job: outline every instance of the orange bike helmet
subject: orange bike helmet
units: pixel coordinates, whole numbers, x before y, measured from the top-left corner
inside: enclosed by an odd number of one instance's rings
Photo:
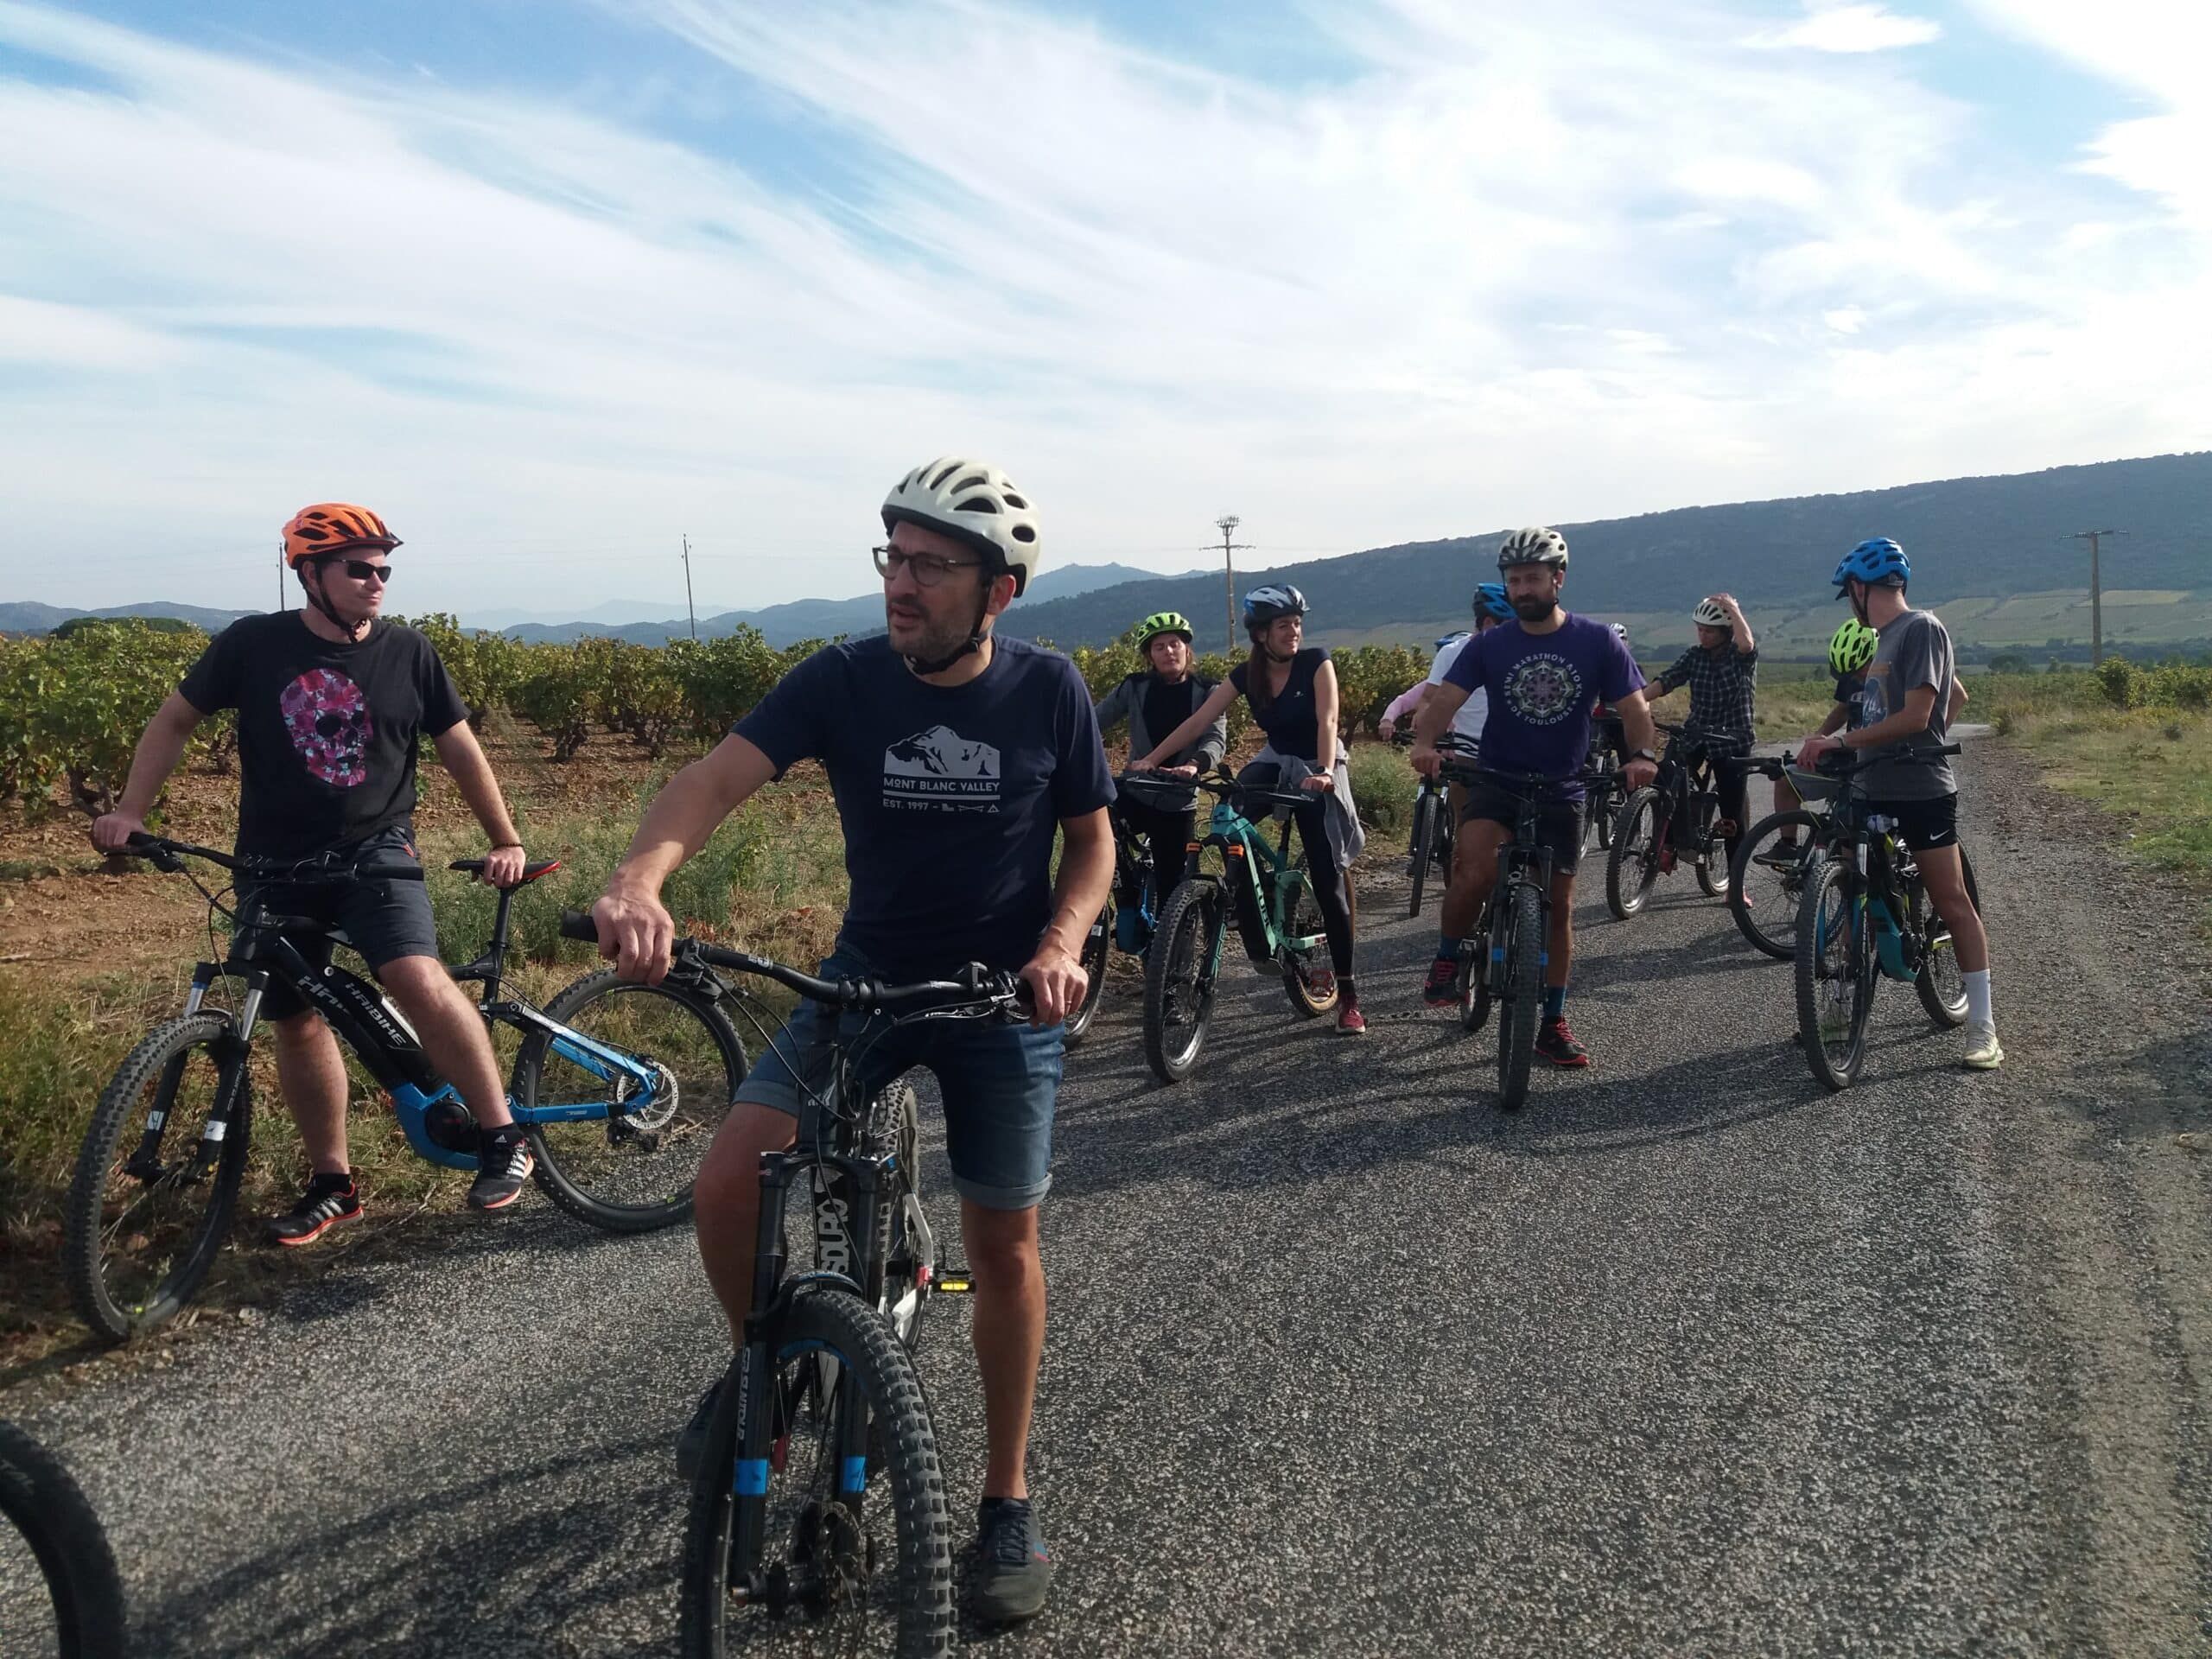
[[[305,560],[358,547],[372,546],[389,550],[402,544],[377,514],[364,507],[329,501],[305,507],[287,522],[283,530],[283,553],[288,566],[296,569]]]

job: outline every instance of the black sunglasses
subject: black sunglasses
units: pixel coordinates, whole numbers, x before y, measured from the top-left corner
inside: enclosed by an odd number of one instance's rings
[[[347,558],[340,559],[333,556],[323,561],[324,564],[342,563],[346,575],[354,580],[365,582],[373,581],[380,584],[389,582],[393,568],[388,563],[378,563],[365,560]]]

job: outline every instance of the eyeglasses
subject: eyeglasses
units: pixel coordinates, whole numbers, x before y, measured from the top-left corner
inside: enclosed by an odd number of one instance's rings
[[[356,581],[365,582],[373,581],[380,585],[389,582],[393,568],[388,564],[358,559],[334,560],[328,562],[342,563],[347,575]]]
[[[952,569],[981,567],[982,560],[955,560],[929,552],[912,553],[886,544],[871,550],[876,569],[887,582],[894,579],[903,570],[910,572],[918,585],[925,588],[937,587]]]

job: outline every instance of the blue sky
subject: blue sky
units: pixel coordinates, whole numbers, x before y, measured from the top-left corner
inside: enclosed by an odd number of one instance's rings
[[[0,599],[269,603],[275,530],[296,505],[328,497],[372,505],[405,537],[401,607],[577,613],[613,600],[682,608],[678,537],[691,537],[702,610],[865,590],[880,493],[915,461],[950,451],[994,459],[1042,505],[1048,558],[1188,568],[1220,512],[1239,512],[1262,561],[1498,527],[2212,446],[2212,188],[2196,158],[2212,153],[2212,11],[2150,0],[1750,3],[1748,0],[1338,0],[1212,6],[516,0],[304,7],[276,0],[50,8],[0,2]]]

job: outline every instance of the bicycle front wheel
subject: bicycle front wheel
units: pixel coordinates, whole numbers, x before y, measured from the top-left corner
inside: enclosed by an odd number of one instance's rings
[[[1498,1010],[1499,1101],[1502,1110],[1516,1110],[1526,1098],[1542,992],[1541,974],[1544,928],[1540,897],[1533,882],[1517,881],[1510,893],[1503,930],[1504,984]]]
[[[1936,912],[1924,888],[1916,887],[1911,897],[1912,923],[1921,939],[1919,968],[1915,979],[1915,988],[1929,1019],[1940,1027],[1955,1028],[1963,1024],[1967,1017],[1967,1000],[1949,928]],[[1968,898],[1979,910],[1979,891],[1971,863],[1962,845],[1959,851]]]
[[[1293,1008],[1301,1018],[1316,1019],[1335,1007],[1341,992],[1335,981],[1325,942],[1302,948],[1284,947],[1281,957],[1284,988]],[[1300,860],[1281,927],[1286,938],[1313,938],[1323,934],[1325,926],[1310,876]],[[1325,970],[1328,974],[1326,991],[1319,989],[1316,983]]]
[[[1811,812],[1794,810],[1773,814],[1760,821],[1741,842],[1731,874],[1728,900],[1732,915],[1746,940],[1762,952],[1782,960],[1794,960],[1798,917],[1807,861],[1813,855],[1821,821]]]
[[[1224,919],[1220,892],[1211,881],[1185,880],[1168,896],[1147,953],[1143,1009],[1144,1041],[1148,1065],[1163,1082],[1179,1082],[1192,1071],[1202,1051],[1216,994],[1215,972]]]
[[[1795,979],[1801,1046],[1814,1076],[1833,1090],[1850,1086],[1863,1068],[1875,982],[1873,948],[1850,868],[1833,857],[1815,856],[1808,867],[1797,929]]]
[[[64,1250],[71,1295],[78,1313],[99,1338],[124,1342],[166,1323],[188,1303],[210,1270],[226,1235],[246,1160],[251,1112],[245,1051],[226,1015],[207,1012],[173,1019],[154,1030],[132,1051],[103,1092],[81,1147],[66,1208]]]
[[[1079,960],[1089,978],[1084,998],[1079,1007],[1066,1016],[1064,1024],[1064,1047],[1073,1047],[1081,1042],[1093,1022],[1103,996],[1116,919],[1116,904],[1110,895],[1098,918],[1095,920]]]
[[[1656,790],[1646,788],[1632,791],[1618,814],[1607,864],[1607,902],[1615,918],[1623,921],[1632,918],[1643,907],[1657,877],[1662,850],[1658,831],[1659,797]]]
[[[767,1374],[747,1388],[740,1354],[719,1391],[690,1503],[678,1613],[682,1651],[691,1659],[715,1659],[795,1614],[811,1625],[796,1649],[931,1659],[950,1653],[955,1630],[950,1522],[932,1427],[913,1364],[883,1319],[849,1294],[817,1289],[796,1294],[766,1334]]]
[[[1407,914],[1409,920],[1419,916],[1421,908],[1426,880],[1434,854],[1434,841],[1437,822],[1437,801],[1433,794],[1425,789],[1417,795],[1408,864],[1410,887]]]
[[[652,1065],[655,1080],[648,1088],[626,1077],[604,1077],[581,1060],[565,1057],[551,1033],[531,1028],[517,1056],[512,1085],[515,1103],[524,1108],[596,1107],[590,1116],[528,1124],[538,1185],[556,1205],[574,1217],[611,1232],[632,1233],[656,1230],[689,1218],[696,1171],[747,1070],[747,1056],[737,1033],[716,1002],[669,982],[655,987],[621,981],[612,969],[588,974],[566,988],[543,1010],[549,1017],[595,1042]]]
[[[29,1642],[28,1647],[8,1646],[7,1652],[54,1652],[67,1659],[122,1659],[126,1633],[122,1591],[111,1549],[97,1517],[69,1471],[54,1456],[14,1424],[0,1421],[0,1512],[22,1534],[41,1572],[51,1607],[54,1642],[48,1646],[37,1626],[45,1621],[0,1596],[0,1606],[10,1612],[4,1625],[11,1638]]]

